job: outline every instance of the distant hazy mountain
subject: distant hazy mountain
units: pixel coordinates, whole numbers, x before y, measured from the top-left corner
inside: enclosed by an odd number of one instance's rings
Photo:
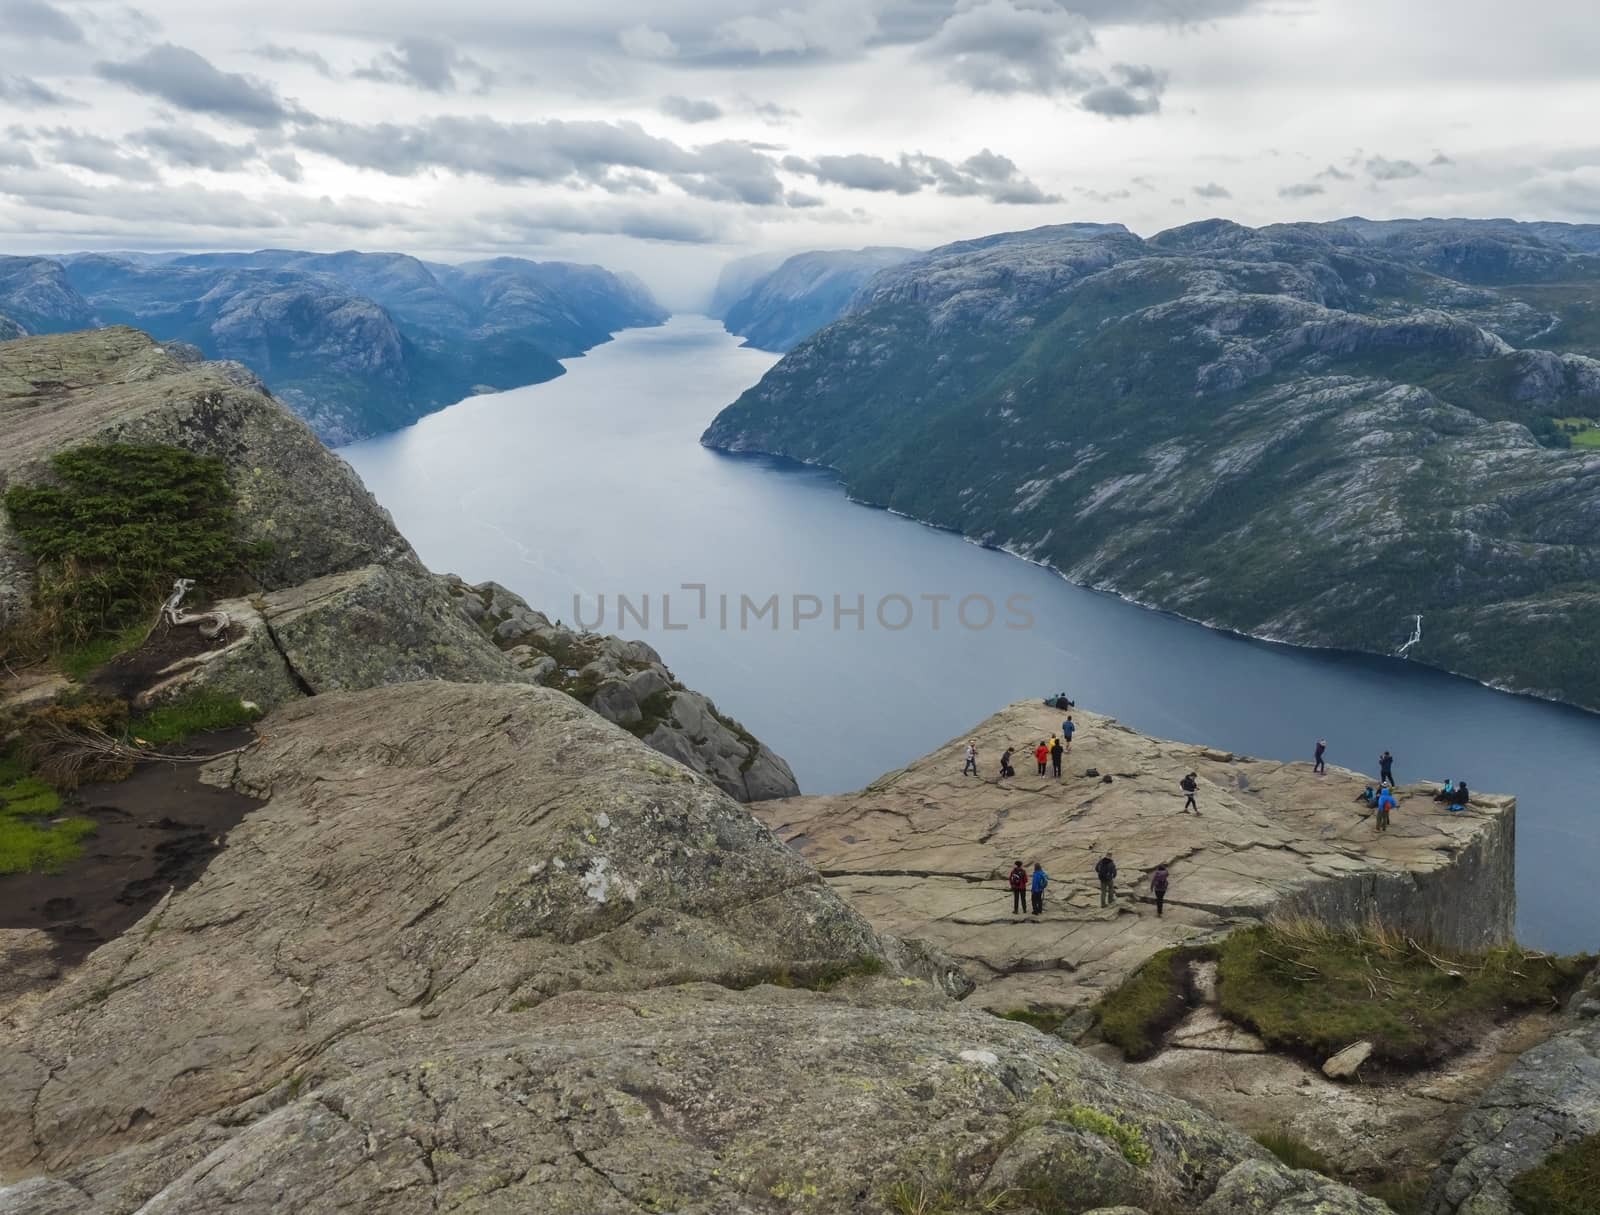
[[[1562,225],[1429,221],[1389,225],[1356,220],[1251,229],[1215,220],[1150,237],[1054,228],[954,244],[878,274],[839,320],[798,346],[711,425],[703,441],[726,450],[769,452],[837,468],[853,495],[1047,562],[1073,579],[1221,626],[1302,644],[1394,653],[1424,619],[1410,658],[1500,684],[1600,709],[1600,360],[1600,258],[1577,251],[1590,234]]]
[[[209,253],[138,258],[80,254],[61,259],[0,259],[0,310],[34,332],[53,332],[119,322],[147,330],[160,340],[193,342],[209,357],[239,360],[249,366],[332,445],[396,429],[474,392],[538,382],[561,374],[558,359],[578,355],[623,328],[661,323],[666,314],[637,279],[593,267],[505,258],[456,266],[432,265],[403,254],[350,252],[331,254],[268,249],[250,253]]]
[[[762,279],[778,268],[789,255],[781,252],[768,252],[742,257],[726,263],[721,272],[714,290],[708,314],[716,319],[723,319],[730,307],[746,294]]]
[[[877,272],[917,256],[916,250],[879,247],[852,251],[809,252],[791,256],[767,272],[745,282],[743,291],[730,301],[720,316],[729,331],[747,339],[747,344],[772,351],[785,351],[839,317],[859,288]]]

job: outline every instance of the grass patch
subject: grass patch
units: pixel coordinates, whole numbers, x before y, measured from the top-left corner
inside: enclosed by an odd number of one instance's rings
[[[120,655],[137,649],[149,636],[152,627],[148,620],[142,620],[124,629],[83,643],[61,653],[57,661],[62,671],[72,679],[79,682],[86,680],[88,676]]]
[[[1127,1161],[1137,1167],[1147,1167],[1152,1161],[1151,1150],[1142,1132],[1138,1127],[1092,1107],[1075,1105],[1059,1110],[1057,1120],[1078,1129],[1095,1135],[1115,1145]]]
[[[1422,1215],[1423,1205],[1429,1187],[1428,1178],[1424,1176],[1378,1181],[1354,1185],[1365,1193],[1386,1203],[1396,1215]]]
[[[57,873],[81,853],[81,841],[97,829],[91,820],[76,817],[58,818],[62,806],[60,794],[49,785],[27,774],[27,766],[18,754],[10,752],[0,757],[0,874],[40,871]]]
[[[1064,1011],[1038,1011],[1031,1009],[1014,1009],[997,1015],[1006,1020],[1026,1024],[1046,1034],[1053,1034],[1066,1019],[1067,1015]]]
[[[1313,1171],[1328,1176],[1333,1176],[1333,1168],[1326,1156],[1305,1142],[1286,1132],[1274,1130],[1260,1133],[1254,1136],[1256,1142],[1269,1151],[1281,1162],[1292,1169]]]
[[[234,495],[222,460],[171,447],[111,445],[82,447],[56,454],[51,461],[56,483],[11,486],[2,500],[19,540],[36,566],[34,611],[29,622],[30,642],[42,652],[75,654],[74,665],[82,671],[118,652],[90,647],[115,640],[124,644],[133,627],[150,618],[176,578],[187,576],[212,593],[237,577],[262,548],[243,544],[238,535]]]
[[[1510,1189],[1523,1215],[1591,1215],[1597,1208],[1597,1197],[1600,1193],[1600,1135],[1592,1135],[1549,1157],[1542,1164],[1519,1175],[1511,1184]]]
[[[738,987],[742,989],[765,984],[790,989],[803,989],[826,992],[853,978],[875,976],[884,973],[885,966],[882,959],[871,955],[865,955],[850,961],[807,967],[794,967],[784,964],[763,970]]]
[[[1593,963],[1591,959],[1554,957],[1511,946],[1475,954],[1437,954],[1377,924],[1355,930],[1331,929],[1314,921],[1290,920],[1235,931],[1219,947],[1219,1007],[1226,1017],[1251,1029],[1271,1046],[1321,1061],[1357,1040],[1372,1040],[1376,1059],[1408,1068],[1444,1059],[1471,1039],[1483,1023],[1526,1008],[1556,1008]]]
[[[251,724],[261,717],[261,709],[246,705],[239,697],[213,692],[200,692],[176,702],[161,706],[134,720],[129,727],[129,734],[136,742],[156,746],[173,743],[199,733],[240,727]]]
[[[1156,953],[1119,987],[1102,998],[1095,1008],[1096,1025],[1102,1038],[1120,1048],[1127,1059],[1135,1061],[1150,1057],[1158,1048],[1163,1034],[1182,1017],[1194,998],[1189,971],[1190,961],[1207,955],[1209,951],[1174,947]]]

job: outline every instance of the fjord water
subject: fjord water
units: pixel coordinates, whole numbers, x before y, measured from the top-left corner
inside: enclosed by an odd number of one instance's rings
[[[758,380],[776,356],[741,347],[715,321],[678,317],[662,328],[633,330],[567,364],[567,375],[537,386],[470,399],[399,432],[342,450],[432,568],[501,582],[553,617],[593,625],[604,595],[604,630],[643,638],[659,650],[682,682],[705,693],[790,761],[805,792],[848,791],[937,747],[1007,703],[1064,689],[1085,708],[1117,717],[1143,732],[1276,759],[1308,759],[1318,736],[1328,738],[1330,762],[1375,774],[1378,753],[1391,749],[1399,781],[1464,777],[1474,788],[1517,794],[1519,933],[1527,944],[1564,951],[1600,948],[1593,887],[1600,879],[1600,716],[1498,692],[1403,661],[1302,650],[1241,639],[1068,584],[1047,570],[892,514],[851,503],[829,473],[764,458],[724,456],[699,447],[698,436],[717,411]],[[819,599],[821,619],[794,621],[795,595]],[[741,628],[741,595],[757,606],[779,595],[779,616],[746,614]],[[983,624],[985,599],[996,611],[989,628],[964,628],[956,608],[968,596],[967,622]],[[833,613],[835,595],[846,610],[864,600],[864,618]],[[617,595],[627,596],[634,611],[619,628]],[[1397,813],[1437,813],[1434,803],[1414,802]],[[937,628],[926,595],[944,595]],[[636,618],[649,598],[648,628]]]

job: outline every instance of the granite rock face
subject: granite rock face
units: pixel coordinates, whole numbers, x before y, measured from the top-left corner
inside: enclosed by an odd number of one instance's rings
[[[1206,941],[1273,913],[1304,913],[1334,924],[1360,924],[1373,916],[1419,937],[1468,950],[1506,942],[1514,927],[1514,799],[1476,792],[1469,812],[1451,815],[1430,799],[1431,789],[1402,787],[1390,831],[1379,835],[1359,794],[1371,778],[1331,766],[1320,776],[1307,764],[1284,764],[1143,736],[1112,719],[1075,707],[1076,734],[1059,779],[1036,776],[1032,748],[1057,733],[1066,714],[1034,702],[1004,710],[902,770],[888,773],[857,793],[765,802],[755,812],[821,870],[832,886],[882,930],[931,940],[961,962],[979,985],[976,999],[994,1010],[1075,1008],[1092,1004],[1163,947]],[[1014,915],[1005,876],[1016,860],[1042,863],[1050,877],[1042,916]],[[1094,865],[1109,850],[1118,866],[1117,898],[1102,908]],[[1165,915],[1157,918],[1148,881],[1158,863],[1171,866]],[[1184,813],[1179,780],[1197,772],[1199,816]],[[978,746],[980,778],[961,775],[967,741]],[[997,780],[1000,755],[1012,747],[1015,778]]]
[[[1486,1093],[1464,1119],[1447,1148],[1422,1209],[1426,1215],[1516,1215],[1519,1209],[1508,1188],[1514,1179],[1552,1154],[1600,1131],[1600,1017],[1600,1005],[1593,1003],[1600,994],[1600,972],[1596,972],[1573,1000],[1570,1023],[1558,1033],[1524,1053]]]
[[[402,1215],[421,1211],[617,1213],[888,1212],[898,1185],[983,1209],[1027,1184],[1070,1211],[1125,1205],[1157,1215],[1202,1211],[1370,1213],[1386,1208],[1310,1173],[1290,1173],[1249,1140],[1176,1099],[1149,1093],[1057,1040],[957,1004],[913,970],[803,862],[717,789],[548,688],[433,682],[301,700],[264,722],[260,746],[214,765],[208,777],[269,799],[237,827],[207,871],[47,992],[0,1011],[0,1208],[23,1215],[305,1211]]]

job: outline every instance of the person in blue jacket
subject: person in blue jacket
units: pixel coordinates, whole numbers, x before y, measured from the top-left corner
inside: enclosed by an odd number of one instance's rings
[[[1041,863],[1035,862],[1031,878],[1031,907],[1033,915],[1042,915],[1042,909],[1043,893],[1049,881],[1048,875],[1044,870]]]

